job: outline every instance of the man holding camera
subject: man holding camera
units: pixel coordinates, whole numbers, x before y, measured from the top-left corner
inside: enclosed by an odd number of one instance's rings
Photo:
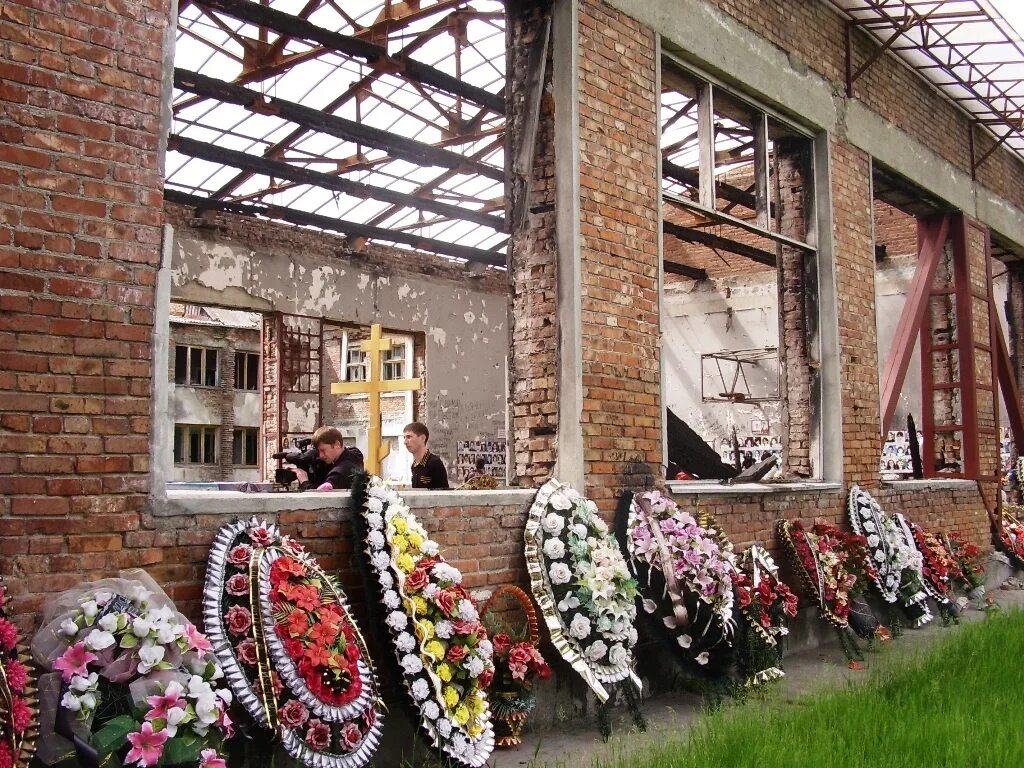
[[[333,427],[322,426],[315,431],[312,438],[313,447],[317,450],[319,461],[314,464],[315,472],[310,473],[310,489],[324,491],[350,489],[354,473],[363,469],[363,455],[355,445],[345,449],[340,431]]]

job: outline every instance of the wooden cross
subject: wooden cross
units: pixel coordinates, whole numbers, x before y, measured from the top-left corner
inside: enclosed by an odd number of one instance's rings
[[[390,452],[390,446],[382,440],[381,394],[385,392],[407,392],[416,391],[421,388],[421,381],[417,379],[383,380],[381,353],[392,348],[392,339],[381,337],[382,326],[376,323],[371,326],[371,333],[369,341],[361,343],[361,350],[369,353],[368,381],[347,383],[332,383],[331,394],[367,394],[369,409],[366,468],[371,474],[381,476],[381,464]],[[409,360],[410,367],[413,360]]]

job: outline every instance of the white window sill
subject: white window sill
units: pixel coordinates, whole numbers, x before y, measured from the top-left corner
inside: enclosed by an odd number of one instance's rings
[[[162,517],[219,514],[241,516],[272,514],[297,510],[347,510],[351,504],[351,491],[316,492],[250,492],[210,490],[166,490],[166,500],[154,500],[153,515]],[[452,508],[456,507],[525,505],[536,496],[536,489],[505,488],[505,489],[471,491],[453,490],[397,490],[411,509]]]
[[[740,495],[805,493],[827,491],[842,491],[842,485],[838,483],[814,481],[783,483],[737,483],[729,485],[723,485],[716,481],[667,481],[666,486],[675,495]]]
[[[910,490],[914,491],[948,489],[959,490],[972,489],[976,487],[976,480],[953,478],[931,478],[927,479],[893,480],[882,480],[882,487],[897,490]]]

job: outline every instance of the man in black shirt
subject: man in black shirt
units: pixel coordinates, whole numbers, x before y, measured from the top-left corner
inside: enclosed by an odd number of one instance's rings
[[[431,453],[427,448],[427,442],[429,438],[429,430],[425,425],[419,422],[412,422],[403,429],[403,439],[405,447],[413,455],[412,474],[412,488],[439,489],[449,489],[447,472],[443,463],[439,457]]]
[[[318,471],[316,479],[311,475],[311,488],[322,491],[338,490],[351,488],[353,474],[363,468],[363,457],[359,449],[353,446],[348,448],[344,448],[342,435],[338,429],[324,426],[317,429],[312,438],[314,447],[318,451],[321,469],[326,471],[322,476]]]

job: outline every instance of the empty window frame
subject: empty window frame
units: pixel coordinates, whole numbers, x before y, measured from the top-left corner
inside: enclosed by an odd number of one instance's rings
[[[175,424],[173,454],[175,464],[204,464],[209,465],[217,463],[217,439],[218,431],[217,427],[207,426]]]
[[[383,352],[382,360],[383,366],[383,380],[398,380],[406,378],[407,362],[410,350],[408,349],[409,345],[400,342],[392,345],[390,349]]]
[[[666,343],[664,389],[666,406],[717,450],[721,445],[726,463],[735,463],[734,444],[762,446],[774,454],[787,445],[786,467],[797,476],[814,477],[822,475],[817,427],[810,419],[812,383],[810,337],[817,324],[815,303],[804,300],[817,276],[816,190],[814,186],[814,138],[810,132],[668,57],[663,62],[661,99],[665,292],[662,322]],[[765,457],[751,450],[742,466]]]
[[[233,464],[237,466],[256,466],[258,461],[259,428],[234,428],[233,433]]]
[[[235,390],[257,391],[259,385],[260,363],[260,355],[256,353],[240,351],[235,352]]]
[[[194,346],[175,345],[175,359],[174,380],[176,385],[207,387],[217,387],[219,382],[218,360],[219,360],[218,350]]]

